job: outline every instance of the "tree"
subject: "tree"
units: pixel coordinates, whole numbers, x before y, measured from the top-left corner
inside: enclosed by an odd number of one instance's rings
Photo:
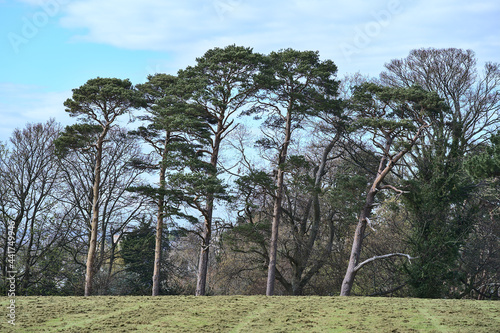
[[[477,207],[471,196],[472,184],[470,179],[460,168],[461,161],[444,161],[438,158],[427,162],[425,168],[421,164],[415,178],[407,181],[408,193],[403,197],[405,206],[409,213],[409,221],[412,227],[407,239],[411,253],[419,257],[405,268],[413,295],[417,297],[433,298],[446,296],[459,283],[459,277],[456,270],[459,264],[460,252],[476,218]]]
[[[65,101],[66,112],[69,112],[71,116],[78,117],[87,124],[93,124],[93,126],[88,125],[84,127],[80,125],[68,128],[58,140],[60,146],[68,145],[82,149],[93,149],[95,153],[94,175],[92,199],[92,214],[90,226],[90,234],[86,268],[85,297],[92,294],[92,281],[95,270],[94,264],[96,252],[99,216],[99,208],[101,173],[101,166],[103,155],[103,148],[107,134],[117,119],[119,117],[142,104],[140,96],[133,87],[130,81],[113,78],[96,78],[88,81],[82,86],[73,90],[73,96]],[[92,131],[96,138],[91,142],[86,142],[87,146],[82,146],[81,137]],[[77,126],[78,136],[74,133]]]
[[[483,144],[490,133],[499,124],[500,96],[500,64],[487,62],[482,73],[478,73],[476,56],[471,50],[449,49],[429,49],[412,50],[407,58],[389,62],[381,76],[382,83],[394,87],[407,87],[418,84],[428,91],[436,91],[445,101],[450,111],[433,117],[418,146],[412,151],[410,163],[411,178],[408,183],[410,194],[404,197],[406,206],[411,211],[412,231],[408,236],[408,242],[412,244],[414,254],[420,257],[408,270],[411,284],[415,295],[430,297],[440,297],[446,291],[440,280],[455,284],[460,278],[455,273],[459,263],[460,250],[472,226],[478,206],[473,204],[474,182],[465,172],[463,164],[464,156],[475,153]],[[437,289],[436,280],[440,281]]]
[[[254,78],[258,71],[261,56],[254,53],[251,48],[230,45],[224,48],[215,48],[208,51],[201,57],[196,59],[197,65],[179,71],[179,77],[186,80],[194,89],[193,102],[203,110],[207,118],[211,118],[214,122],[210,129],[211,136],[208,150],[202,151],[210,157],[211,170],[209,176],[213,178],[218,176],[218,164],[221,145],[226,136],[235,128],[235,117],[250,100],[255,93],[256,89]],[[203,230],[201,234],[201,246],[197,282],[196,295],[205,295],[208,266],[208,262],[212,233],[212,224],[214,205],[214,195],[208,193],[203,207],[199,202],[191,202],[193,206],[201,212],[204,220]]]
[[[115,262],[118,243],[129,224],[140,217],[147,204],[146,199],[126,190],[130,187],[138,186],[142,181],[141,176],[145,171],[130,167],[130,160],[143,158],[139,141],[127,135],[127,131],[114,126],[107,134],[106,142],[103,148],[103,157],[101,163],[101,181],[99,185],[99,217],[97,243],[94,265],[95,273],[93,292],[97,294],[108,294],[112,287],[115,274]],[[92,212],[95,154],[94,150],[69,150],[61,157],[62,181],[59,187],[61,194],[61,201],[66,209],[66,213],[72,224],[71,236],[73,241],[65,247],[65,251],[72,257],[73,264],[86,267],[85,261],[86,255],[82,252],[88,252],[88,234]],[[93,143],[96,137],[91,135],[84,140]],[[81,135],[82,143],[85,136]]]
[[[403,194],[402,190],[386,182],[386,178],[418,142],[424,131],[429,125],[429,118],[438,114],[447,108],[435,93],[430,93],[417,86],[405,89],[399,88],[382,87],[372,83],[367,83],[357,87],[350,102],[349,108],[355,111],[352,130],[361,130],[365,138],[371,137],[372,148],[377,150],[379,157],[379,164],[373,179],[367,188],[365,205],[360,213],[353,240],[349,264],[342,285],[341,296],[349,296],[357,273],[363,266],[374,260],[404,255],[400,253],[395,253],[374,257],[361,262],[361,251],[366,228],[370,221],[372,210],[376,204],[375,197],[380,191],[388,189]]]
[[[479,299],[498,299],[500,286],[500,212],[499,208],[500,198],[500,132],[491,135],[488,142],[483,145],[479,151],[466,158],[465,167],[467,172],[473,179],[476,185],[473,201],[477,203],[478,207],[473,228],[469,236],[464,242],[460,260],[461,283],[466,286],[459,297],[473,296]]]
[[[147,293],[151,290],[152,284],[151,276],[150,272],[152,271],[155,264],[155,237],[155,229],[151,226],[151,222],[140,221],[140,224],[131,231],[125,234],[120,244],[120,256],[123,260],[128,279],[131,283],[130,289],[132,294],[137,295],[143,295]]]
[[[500,121],[499,111],[500,107],[500,64],[489,62],[485,64],[483,73],[478,73],[477,66],[477,60],[473,51],[452,48],[446,49],[437,49],[431,48],[425,49],[412,50],[407,58],[394,60],[385,65],[387,70],[380,74],[381,83],[394,87],[410,87],[414,85],[419,85],[427,91],[433,91],[443,98],[451,110],[434,119],[432,125],[425,135],[431,145],[440,139],[449,142],[453,141],[459,151],[465,153],[487,139],[489,130]]]
[[[199,158],[197,151],[206,144],[209,136],[208,129],[208,122],[200,108],[188,103],[191,93],[187,85],[177,77],[164,74],[149,75],[147,83],[136,86],[144,95],[148,103],[147,114],[139,118],[148,123],[147,127],[142,126],[132,133],[141,137],[149,144],[156,156],[154,161],[144,161],[134,160],[135,168],[154,170],[159,170],[159,187],[153,188],[149,186],[132,189],[155,199],[157,204],[157,215],[154,268],[153,275],[152,295],[157,296],[160,292],[160,274],[162,246],[162,237],[165,217],[181,214],[177,208],[182,200],[178,192],[167,189],[167,172],[182,172],[186,167],[193,166]]]
[[[66,231],[58,211],[57,187],[60,181],[61,169],[54,152],[55,151],[54,140],[58,137],[61,126],[52,119],[43,124],[27,124],[24,129],[16,129],[11,136],[10,143],[0,155],[0,214],[3,232],[0,239],[2,248],[1,269],[2,276],[6,277],[7,271],[19,271],[18,279],[20,292],[27,293],[32,286],[40,277],[40,273],[47,268],[48,262],[42,264],[43,257],[61,245]],[[10,255],[17,258],[18,262],[8,260]],[[8,240],[9,233],[13,237]]]
[[[500,177],[500,132],[495,133],[497,134],[492,134],[489,139],[489,145],[485,146],[484,151],[478,153],[471,156],[466,160],[465,165],[466,169],[469,174],[477,179],[488,178],[496,178]]]
[[[262,88],[261,93],[257,96],[258,102],[249,113],[258,113],[267,115],[263,125],[269,132],[263,132],[265,137],[257,142],[266,149],[274,149],[277,154],[274,164],[276,177],[275,186],[273,215],[269,257],[267,288],[266,294],[270,296],[274,294],[274,287],[276,276],[276,259],[277,255],[279,226],[282,213],[282,206],[284,182],[288,152],[292,139],[292,133],[301,127],[305,119],[316,116],[321,112],[338,112],[337,102],[335,98],[337,94],[338,84],[335,78],[337,68],[331,60],[320,61],[318,52],[307,51],[303,52],[287,49],[277,52],[273,52],[268,56],[259,79]]]

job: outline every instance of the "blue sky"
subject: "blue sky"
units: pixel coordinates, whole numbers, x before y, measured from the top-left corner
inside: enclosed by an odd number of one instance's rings
[[[180,69],[192,64],[210,48],[234,44],[251,47],[256,51],[264,53],[289,47],[301,50],[318,50],[322,59],[331,59],[337,64],[340,75],[358,72],[371,76],[378,76],[384,64],[392,59],[406,57],[411,49],[424,47],[473,49],[481,65],[486,61],[500,62],[500,2],[496,0],[473,1],[453,0],[375,0],[371,1],[285,0],[268,1],[254,0],[187,0],[183,1],[159,0],[0,0],[0,141],[6,141],[14,128],[22,128],[28,122],[42,122],[52,117],[64,124],[75,122],[64,113],[63,101],[71,96],[71,90],[98,76],[128,78],[135,84],[144,82],[148,74],[163,72],[174,74]]]

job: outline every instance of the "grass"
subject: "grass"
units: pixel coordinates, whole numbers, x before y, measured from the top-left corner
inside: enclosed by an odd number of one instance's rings
[[[94,297],[16,297],[16,326],[7,323],[8,298],[0,297],[2,320],[0,324],[0,332],[167,332],[171,333],[184,332],[455,332],[500,332],[500,302],[464,300],[439,300],[388,298],[342,297],[275,297],[253,296],[203,297],[177,296],[149,297],[117,297],[98,296]]]

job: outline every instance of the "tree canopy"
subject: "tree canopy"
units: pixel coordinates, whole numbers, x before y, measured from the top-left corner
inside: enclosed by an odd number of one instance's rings
[[[94,77],[75,89],[63,105],[76,122],[64,128],[52,120],[15,130],[9,142],[0,142],[0,291],[7,292],[6,278],[16,270],[17,292],[29,295],[181,294],[208,295],[245,294],[287,295],[385,295],[406,297],[499,299],[500,295],[500,129],[500,65],[488,61],[481,70],[473,51],[452,48],[411,50],[406,58],[389,60],[378,79],[355,74],[338,79],[335,61],[321,58],[319,52],[287,48],[262,54],[249,47],[230,45],[211,49],[174,75],[161,73],[148,76],[146,82],[135,85],[128,79]]]

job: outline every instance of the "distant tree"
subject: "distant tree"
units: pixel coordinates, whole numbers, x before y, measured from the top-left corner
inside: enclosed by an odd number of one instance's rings
[[[130,81],[113,78],[96,78],[88,81],[82,86],[73,90],[73,96],[64,103],[67,112],[72,116],[80,118],[86,124],[68,127],[58,140],[59,147],[67,146],[82,149],[92,149],[95,153],[95,158],[92,203],[92,216],[90,226],[90,233],[85,286],[85,297],[92,294],[92,281],[95,270],[94,264],[96,252],[99,216],[99,207],[101,175],[101,166],[103,155],[103,148],[107,135],[117,118],[142,105],[141,97],[133,87]],[[82,142],[81,137],[88,137],[89,131],[93,136],[93,141]]]
[[[120,244],[120,256],[123,260],[129,286],[130,293],[136,295],[142,295],[149,294],[152,287],[151,273],[153,269],[155,258],[155,228],[151,226],[151,221],[147,222],[143,220],[140,224],[131,231],[125,234]]]

